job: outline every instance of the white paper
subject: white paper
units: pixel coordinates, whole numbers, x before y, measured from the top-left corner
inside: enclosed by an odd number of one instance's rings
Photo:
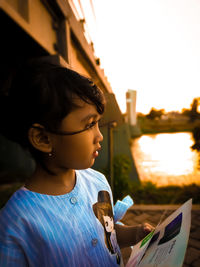
[[[185,254],[189,237],[190,230],[191,224],[191,219],[192,199],[187,200],[181,207],[174,212],[160,224],[148,235],[141,241],[133,247],[132,252],[128,261],[125,267],[170,267],[181,267],[183,264]]]

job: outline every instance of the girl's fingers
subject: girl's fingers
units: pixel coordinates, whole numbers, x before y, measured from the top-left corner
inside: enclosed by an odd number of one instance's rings
[[[149,233],[153,230],[154,230],[154,227],[147,223],[145,223],[144,222],[143,227],[144,232],[148,234]]]

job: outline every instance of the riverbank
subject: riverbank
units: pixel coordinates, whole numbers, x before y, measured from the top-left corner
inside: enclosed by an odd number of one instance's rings
[[[184,132],[192,132],[197,126],[198,128],[200,124],[200,120],[191,121],[188,117],[184,116],[181,117],[177,119],[153,119],[149,119],[143,116],[144,117],[138,117],[136,129],[137,128],[140,130],[134,131],[137,133],[141,132],[140,133],[140,135],[147,134],[165,133]],[[137,137],[138,137],[138,135],[134,135],[134,132],[133,132],[132,138]]]
[[[150,182],[141,182],[141,184],[131,184],[128,191],[131,192],[130,194],[134,200],[135,203],[138,204],[179,204],[183,203],[189,199],[192,198],[193,200],[193,204],[200,204],[200,185],[194,184],[185,185],[181,186],[176,186],[172,185],[164,186],[159,187],[154,184]]]

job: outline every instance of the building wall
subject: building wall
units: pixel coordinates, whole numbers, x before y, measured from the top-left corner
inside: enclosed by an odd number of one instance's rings
[[[73,69],[77,71],[83,75],[84,75],[91,78],[90,74],[84,65],[83,60],[80,59],[79,52],[76,47],[74,42],[72,40],[71,42],[71,56],[70,56],[71,58],[70,65]]]
[[[52,27],[54,20],[53,18],[45,6],[41,2],[40,0],[33,0],[35,1],[27,0],[22,1],[20,0],[2,0],[0,3],[0,7],[11,19],[17,23],[20,28],[21,28],[39,44],[50,53],[56,53],[56,49],[55,49],[54,45],[57,39],[57,35],[56,30]]]

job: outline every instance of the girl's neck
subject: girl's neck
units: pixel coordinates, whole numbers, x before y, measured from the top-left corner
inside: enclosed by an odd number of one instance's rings
[[[76,177],[75,170],[71,169],[66,170],[65,172],[61,172],[57,173],[54,175],[47,172],[41,167],[37,166],[35,171],[25,184],[25,187],[30,190],[38,193],[52,195],[60,195],[68,193],[72,191],[75,186],[76,182]]]

